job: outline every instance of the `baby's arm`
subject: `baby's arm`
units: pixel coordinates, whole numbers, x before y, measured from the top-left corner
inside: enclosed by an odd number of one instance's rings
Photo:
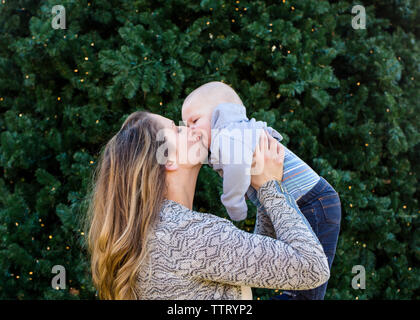
[[[232,136],[225,136],[220,139],[227,139],[229,147],[231,147],[233,142],[234,148],[228,148],[234,153],[229,155],[228,159],[222,157],[223,179],[223,193],[221,197],[222,202],[232,219],[236,221],[244,220],[247,216],[247,205],[245,200],[245,196],[251,182],[251,178],[250,171],[253,152],[250,146],[242,141]],[[226,153],[228,149],[223,149],[228,145],[222,144],[221,150]],[[240,161],[235,161],[237,156],[240,155]],[[243,151],[244,158],[242,158],[242,153]]]
[[[245,195],[248,188],[250,184],[250,175],[246,175],[246,167],[241,164],[228,164],[223,166],[223,193],[221,197],[221,201],[225,207],[228,213],[232,220],[237,221],[244,220],[247,216],[247,205],[245,199]]]

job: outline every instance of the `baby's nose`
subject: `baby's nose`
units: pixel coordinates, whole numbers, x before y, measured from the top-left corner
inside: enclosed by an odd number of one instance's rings
[[[201,138],[202,134],[199,130],[196,130],[192,128],[189,131],[189,135],[192,140],[197,141]]]

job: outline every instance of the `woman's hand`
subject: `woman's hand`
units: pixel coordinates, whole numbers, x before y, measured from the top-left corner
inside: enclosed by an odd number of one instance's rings
[[[259,143],[256,147],[251,168],[251,185],[257,190],[265,183],[271,180],[276,180],[281,181],[283,175],[284,147],[279,142],[264,131],[261,135]]]

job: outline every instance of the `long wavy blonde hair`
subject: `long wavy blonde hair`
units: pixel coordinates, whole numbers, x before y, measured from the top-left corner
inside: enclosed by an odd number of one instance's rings
[[[88,199],[88,212],[85,224],[88,228],[87,245],[91,261],[92,280],[100,299],[122,299],[126,300],[139,299],[139,294],[136,283],[138,270],[146,257],[147,253],[146,242],[148,232],[155,222],[166,192],[165,167],[156,160],[157,151],[162,142],[156,140],[158,125],[156,120],[152,118],[150,113],[143,111],[137,111],[128,116],[118,133],[113,136],[100,153],[97,166],[93,173]]]

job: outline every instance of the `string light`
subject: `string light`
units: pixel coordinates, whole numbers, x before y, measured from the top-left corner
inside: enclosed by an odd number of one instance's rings
[[[85,57],[84,60],[87,61],[88,61],[88,57]]]

